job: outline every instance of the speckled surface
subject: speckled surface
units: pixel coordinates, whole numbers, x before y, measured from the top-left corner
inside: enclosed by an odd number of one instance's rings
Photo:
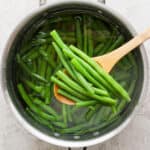
[[[138,112],[130,124],[118,135],[102,144],[99,144],[95,146],[90,147],[87,149],[94,150],[149,150],[150,144],[150,101],[149,103],[150,92],[148,92],[146,99],[143,99],[142,103],[139,104],[139,110]],[[18,122],[7,105],[2,96],[0,99],[0,150],[56,150],[66,149],[60,147],[54,146],[41,141],[37,139],[28,133]],[[33,10],[39,8],[39,0],[0,0],[0,55],[8,38],[10,34],[19,21],[20,20]],[[150,0],[106,0],[107,5],[115,9],[129,20],[137,31],[139,32],[150,26],[150,17],[149,13],[150,7]],[[150,41],[144,44],[149,58],[150,60]],[[46,0],[50,3],[56,0]]]

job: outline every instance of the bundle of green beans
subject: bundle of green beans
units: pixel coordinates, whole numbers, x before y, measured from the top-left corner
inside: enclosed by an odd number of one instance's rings
[[[91,106],[96,104],[99,103],[103,105],[110,106],[115,106],[117,103],[117,99],[120,98],[129,102],[130,98],[128,94],[120,84],[118,83],[95,62],[87,55],[79,49],[72,45],[68,47],[62,40],[58,33],[54,30],[50,33],[53,38],[56,42],[52,42],[52,44],[56,51],[62,63],[68,74],[65,74],[62,69],[57,71],[55,76],[51,76],[51,81],[58,85],[60,88],[58,91],[58,93],[76,102],[76,106]]]
[[[109,52],[123,44],[125,40],[124,36],[118,30],[115,26],[101,19],[85,14],[75,15],[64,15],[46,19],[37,25],[33,25],[33,28],[27,32],[26,36],[23,38],[19,52],[16,55],[16,79],[19,98],[23,100],[26,104],[26,111],[34,120],[52,131],[64,134],[82,135],[89,132],[93,132],[101,129],[110,124],[117,119],[127,104],[129,102],[135,87],[138,76],[138,68],[133,54],[130,54],[118,63],[111,73],[111,76],[107,73],[90,58],[94,56],[100,55]],[[54,100],[53,89],[54,83],[59,86],[58,93],[76,102],[76,105],[70,106],[59,103],[55,98]],[[57,33],[54,29],[55,28],[59,32]]]

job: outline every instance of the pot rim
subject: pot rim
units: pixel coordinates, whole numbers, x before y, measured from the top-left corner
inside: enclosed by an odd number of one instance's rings
[[[6,64],[2,63],[5,62],[9,52],[9,50],[12,44],[14,39],[19,31],[21,30],[25,23],[27,23],[32,17],[50,7],[59,5],[72,3],[77,4],[86,4],[91,5],[95,7],[98,7],[108,12],[113,14],[117,18],[124,24],[133,36],[137,35],[134,29],[130,23],[128,22],[126,18],[119,14],[111,8],[102,3],[90,1],[84,1],[76,0],[64,1],[66,0],[59,2],[55,2],[46,6],[44,6],[35,11],[23,19],[18,26],[16,26],[15,30],[14,30],[9,38],[5,48],[3,52],[2,53],[1,66],[0,70],[1,70],[0,80],[1,84],[0,83],[2,93],[4,98],[6,99],[12,110],[14,114],[22,126],[29,132],[33,135],[40,139],[44,141],[58,146],[67,147],[80,147],[91,146],[96,144],[101,143],[111,138],[116,135],[127,126],[127,125],[131,120],[137,111],[139,104],[138,106],[137,104],[132,112],[125,121],[120,124],[121,125],[117,127],[111,131],[110,131],[106,134],[102,135],[102,136],[87,140],[83,141],[69,141],[60,139],[47,135],[35,128],[26,121],[20,114],[15,107],[9,95],[6,85],[5,76],[6,78],[5,72]],[[148,84],[148,62],[147,55],[146,53],[143,45],[140,45],[140,50],[143,62],[144,70],[143,68],[144,74],[143,85],[140,97],[139,98],[139,102],[146,97],[147,90]]]

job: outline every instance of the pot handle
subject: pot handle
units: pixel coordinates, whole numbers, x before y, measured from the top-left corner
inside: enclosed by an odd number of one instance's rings
[[[39,6],[42,6],[46,4],[47,0],[39,0]],[[98,0],[98,2],[100,2],[104,4],[106,3],[106,0]]]
[[[39,6],[42,6],[46,4],[47,2],[47,0],[39,0]]]
[[[98,2],[100,2],[104,4],[106,3],[106,0],[98,0]]]
[[[82,150],[87,150],[87,147],[83,147]],[[72,150],[73,149],[69,147],[68,150]]]

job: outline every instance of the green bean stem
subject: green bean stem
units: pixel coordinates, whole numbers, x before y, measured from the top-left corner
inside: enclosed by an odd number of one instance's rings
[[[80,17],[76,17],[75,20],[76,29],[76,33],[77,47],[78,47],[82,49],[82,45],[83,41],[82,43],[82,37],[81,24],[81,18]]]

